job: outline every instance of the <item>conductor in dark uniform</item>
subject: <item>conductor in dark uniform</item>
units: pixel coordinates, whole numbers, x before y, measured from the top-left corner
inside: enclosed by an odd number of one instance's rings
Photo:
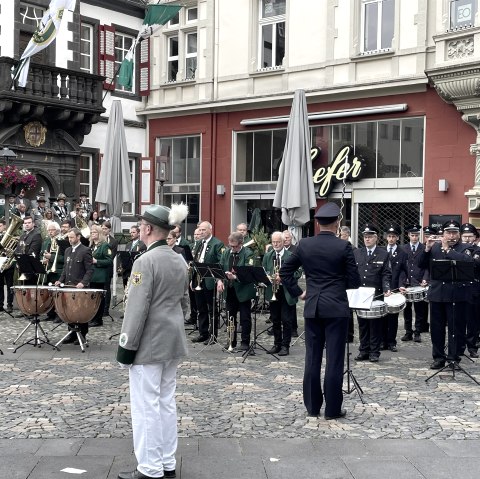
[[[304,314],[305,320],[305,338],[306,350],[303,386],[303,398],[308,414],[314,416],[319,415],[325,395],[325,419],[336,419],[346,416],[346,410],[342,409],[343,397],[342,387],[343,379],[345,347],[347,338],[348,320],[350,314],[346,290],[358,288],[361,282],[351,245],[346,241],[340,239],[336,236],[338,227],[340,210],[335,203],[327,203],[318,209],[315,215],[321,231],[317,236],[304,238],[299,243],[296,250],[283,264],[280,270],[280,277],[285,288],[294,296],[305,300]],[[306,275],[306,291],[301,291],[294,274],[301,265]],[[321,370],[323,351],[326,345],[326,366],[323,393],[321,383]]]
[[[440,369],[444,367],[447,360],[453,364],[460,361],[465,347],[466,315],[467,302],[471,286],[467,281],[449,282],[436,278],[432,273],[436,261],[474,262],[471,252],[471,245],[460,242],[460,224],[453,219],[443,225],[443,235],[440,242],[436,242],[435,238],[428,239],[419,261],[421,267],[430,268],[430,285],[428,295],[431,316],[430,323],[433,362],[429,368],[434,369]],[[448,331],[448,351],[445,355],[446,327]]]
[[[391,287],[390,286],[392,275],[390,265],[388,252],[383,248],[377,246],[378,235],[379,231],[377,227],[372,224],[366,223],[362,232],[365,246],[354,251],[355,258],[361,279],[361,285],[365,287],[375,287],[375,298],[381,300],[384,295],[389,296]],[[372,362],[378,362],[380,355],[382,327],[382,322],[380,318],[362,318],[357,315],[359,327],[359,335],[360,339],[359,354],[355,359],[358,361],[369,360]]]
[[[58,281],[55,282],[55,287],[64,284],[69,287],[82,289],[83,288],[88,288],[94,270],[93,265],[93,261],[91,249],[85,246],[80,242],[81,236],[81,232],[76,228],[72,228],[68,234],[68,238],[70,245],[65,251],[64,260],[64,268]],[[88,332],[88,323],[81,323],[79,327],[81,334],[85,337]],[[63,343],[67,343],[74,342],[74,335],[70,335]]]

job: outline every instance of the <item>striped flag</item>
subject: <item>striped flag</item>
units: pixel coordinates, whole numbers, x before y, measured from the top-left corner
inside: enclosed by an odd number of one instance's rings
[[[27,81],[29,69],[30,59],[35,54],[49,46],[55,39],[63,17],[64,10],[75,11],[76,0],[51,0],[48,10],[45,13],[25,50],[22,55],[19,63],[12,71],[12,80],[18,80],[18,86],[25,87]]]

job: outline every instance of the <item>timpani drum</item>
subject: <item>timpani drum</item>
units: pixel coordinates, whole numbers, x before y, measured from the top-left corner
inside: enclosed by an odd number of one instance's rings
[[[357,316],[361,318],[368,319],[374,319],[384,317],[387,313],[387,304],[383,301],[378,301],[373,301],[369,310],[357,310]]]
[[[405,293],[406,301],[409,302],[416,302],[423,301],[426,295],[427,288],[421,286],[417,286],[415,287],[411,287],[406,289]]]
[[[24,315],[33,315],[37,316],[46,313],[51,310],[54,304],[51,288],[44,286],[13,286],[12,289],[14,292],[15,298],[19,308]]]
[[[80,288],[54,288],[53,296],[56,312],[61,319],[67,323],[86,323],[94,317],[100,306],[102,297],[106,292],[103,290]]]
[[[387,305],[387,310],[388,314],[397,314],[404,310],[406,306],[406,299],[403,294],[399,293],[394,293],[384,297],[384,301]]]

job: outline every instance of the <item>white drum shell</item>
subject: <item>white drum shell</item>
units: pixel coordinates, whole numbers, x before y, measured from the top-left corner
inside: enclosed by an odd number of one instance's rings
[[[422,301],[425,299],[427,288],[419,286],[415,287],[407,288],[405,292],[406,301],[411,302],[417,302]]]

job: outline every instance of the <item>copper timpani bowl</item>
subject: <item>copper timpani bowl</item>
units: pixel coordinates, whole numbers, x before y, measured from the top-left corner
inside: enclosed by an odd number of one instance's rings
[[[56,312],[61,319],[67,323],[86,323],[92,319],[96,314],[101,303],[102,297],[105,293],[105,290],[78,288],[54,288],[53,295]]]

